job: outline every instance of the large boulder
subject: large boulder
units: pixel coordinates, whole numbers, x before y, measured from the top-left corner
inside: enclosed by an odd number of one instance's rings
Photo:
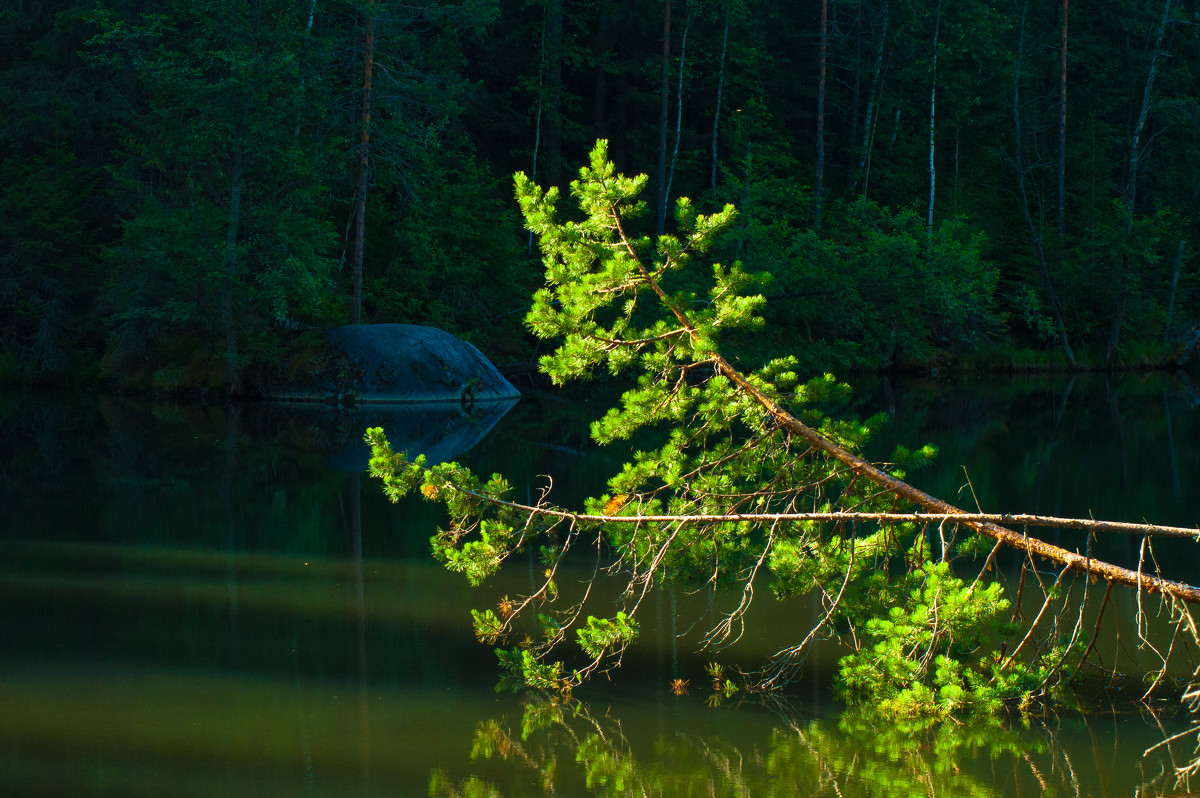
[[[358,324],[334,328],[324,334],[325,350],[306,358],[291,384],[271,391],[273,398],[333,401],[340,403],[454,403],[469,406],[482,402],[517,399],[520,394],[476,347],[440,329],[425,326],[402,324]]]

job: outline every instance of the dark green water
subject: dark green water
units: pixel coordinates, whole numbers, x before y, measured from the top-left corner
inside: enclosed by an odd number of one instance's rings
[[[1159,718],[1110,704],[988,728],[953,728],[917,733],[856,723],[831,702],[819,650],[805,679],[784,703],[705,705],[704,688],[677,698],[666,687],[673,677],[703,685],[706,658],[673,636],[704,611],[705,596],[658,595],[641,644],[617,678],[586,687],[571,708],[539,706],[494,691],[494,657],[471,637],[468,609],[528,584],[528,565],[516,564],[481,598],[427,560],[427,540],[436,517],[427,505],[389,505],[369,481],[345,470],[364,419],[274,407],[217,408],[46,396],[5,396],[0,408],[0,796],[460,795],[831,795],[1072,795],[1182,794],[1169,772],[1192,757],[1193,737],[1143,757],[1144,750],[1185,727],[1175,701],[1158,701]],[[1188,383],[1159,377],[1108,385],[1100,378],[1075,381],[862,384],[855,396],[857,413],[892,412],[896,419],[877,444],[938,442],[941,462],[913,480],[963,505],[964,467],[984,509],[1082,515],[1189,525],[1200,523],[1200,405]],[[583,433],[588,404],[521,403],[464,456],[485,472],[503,470],[532,492],[549,473],[566,501],[599,489],[618,456],[592,450]],[[807,607],[761,602],[741,645],[721,659],[753,665],[810,620]],[[1160,551],[1177,578],[1200,580],[1200,560],[1191,546]],[[423,435],[463,435],[452,418],[408,423]],[[1113,653],[1130,671],[1149,660],[1130,641]],[[1135,541],[1104,541],[1113,559],[1138,558]]]

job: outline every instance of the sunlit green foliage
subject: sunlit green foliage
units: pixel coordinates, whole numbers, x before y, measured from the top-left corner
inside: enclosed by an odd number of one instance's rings
[[[967,584],[953,575],[945,562],[929,563],[890,585],[880,585],[880,591],[872,596],[875,606],[863,625],[864,646],[841,660],[840,687],[849,697],[869,697],[884,714],[905,716],[929,713],[949,715],[963,709],[993,711],[1012,698],[1024,707],[1052,676],[1048,662],[1034,669],[1021,661],[1005,661],[1003,651],[994,645],[1015,631],[1003,618],[1010,605],[999,582]]]
[[[616,174],[602,141],[570,189],[582,212],[579,218],[559,221],[557,189],[543,191],[522,175],[517,176],[517,197],[545,256],[546,286],[536,292],[527,323],[537,335],[560,343],[539,365],[558,384],[606,373],[632,373],[637,383],[591,427],[593,439],[602,444],[646,434],[662,444],[638,452],[609,480],[609,493],[589,501],[585,518],[550,507],[524,508],[511,503],[507,483],[497,475],[486,484],[454,462],[429,467],[393,452],[379,428],[366,432],[373,451],[371,468],[393,500],[412,490],[447,505],[451,524],[432,538],[435,557],[479,586],[514,552],[537,545],[545,568],[543,583],[529,594],[474,613],[476,636],[489,643],[517,637],[517,646],[498,650],[506,685],[569,692],[591,674],[618,665],[623,651],[636,639],[638,610],[649,591],[668,582],[733,587],[742,594],[739,606],[723,615],[703,640],[714,647],[737,638],[758,579],[770,578],[780,599],[803,593],[820,603],[824,616],[744,686],[752,690],[780,687],[796,674],[814,637],[838,634],[853,651],[843,659],[839,685],[846,696],[893,716],[940,716],[966,709],[992,711],[1006,701],[1024,705],[1063,676],[1061,652],[1040,650],[1022,663],[997,658],[1011,629],[999,620],[1007,604],[999,583],[963,580],[951,566],[957,555],[955,530],[894,522],[822,523],[761,515],[845,511],[881,514],[899,509],[897,499],[800,438],[795,417],[801,416],[827,439],[852,452],[860,449],[880,419],[835,421],[817,412],[814,402],[840,389],[829,376],[801,383],[793,359],[782,358],[744,376],[719,354],[727,330],[763,328],[763,299],[739,265],[710,264],[707,291],[677,288],[676,276],[695,265],[735,218],[732,206],[713,216],[698,215],[686,199],[676,205],[677,232],[652,241],[638,231],[644,180]],[[567,558],[588,557],[618,580],[617,608],[599,617],[588,614],[597,602],[561,593],[556,574]],[[898,449],[890,472],[898,478],[933,457],[933,448]],[[579,652],[563,660],[558,652],[572,628]]]

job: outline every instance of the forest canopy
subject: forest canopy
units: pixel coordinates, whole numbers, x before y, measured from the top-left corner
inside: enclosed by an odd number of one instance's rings
[[[734,202],[741,212],[713,244],[715,257],[773,277],[764,290],[769,336],[755,343],[759,360],[792,351],[807,371],[945,366],[991,369],[1171,365],[1186,357],[1200,312],[1193,253],[1200,183],[1194,128],[1200,47],[1191,4],[1178,0],[1125,0],[1100,11],[1061,3],[875,0],[814,0],[780,5],[756,0],[633,0],[622,2],[471,0],[451,5],[398,4],[390,0],[253,0],[249,2],[90,0],[76,3],[9,3],[0,17],[0,382],[91,383],[159,391],[211,388],[250,394],[282,370],[306,332],[356,320],[433,324],[470,339],[501,364],[529,360],[533,344],[519,325],[525,299],[538,281],[537,257],[510,199],[506,175],[525,170],[541,185],[565,187],[564,175],[603,137],[618,168],[648,171],[649,225],[663,233],[677,196],[689,196],[704,214]]]

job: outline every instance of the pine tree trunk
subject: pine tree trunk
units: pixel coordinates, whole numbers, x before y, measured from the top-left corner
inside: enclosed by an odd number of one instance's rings
[[[368,0],[368,17],[365,36],[364,75],[362,96],[360,145],[356,199],[355,242],[353,258],[353,284],[351,318],[352,325],[361,323],[364,248],[365,244],[365,222],[369,177],[370,128],[372,111],[372,87],[374,60],[375,16],[374,0]]]

